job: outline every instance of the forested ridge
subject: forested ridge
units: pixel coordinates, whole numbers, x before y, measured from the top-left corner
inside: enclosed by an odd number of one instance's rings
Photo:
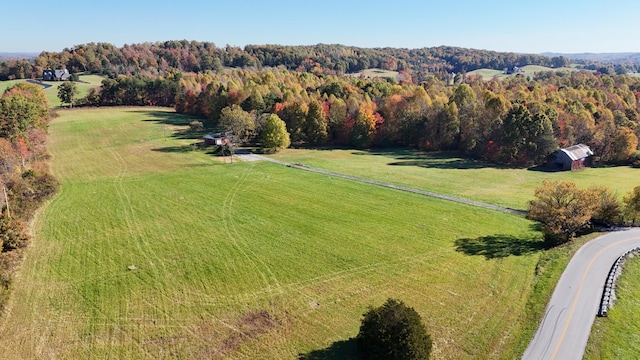
[[[331,74],[352,73],[371,68],[411,72],[414,78],[419,79],[431,74],[443,76],[452,72],[463,72],[483,68],[502,69],[516,66],[537,65],[559,67],[569,65],[565,57],[550,57],[533,54],[520,54],[442,46],[438,47],[414,49],[390,48],[362,48],[350,46],[321,44],[309,46],[249,45],[243,48],[229,46],[219,47],[212,43],[183,40],[126,45],[120,48],[108,43],[92,43],[74,46],[59,52],[43,52],[33,60],[8,60],[0,63],[0,80],[40,77],[45,68],[67,68],[71,72],[83,72],[100,73],[111,76],[122,75],[163,75],[169,70],[188,72],[218,71],[225,67],[246,67],[257,68],[282,66],[289,70],[303,70]]]

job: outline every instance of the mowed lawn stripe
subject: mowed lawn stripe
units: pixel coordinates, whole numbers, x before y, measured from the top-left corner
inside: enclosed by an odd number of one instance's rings
[[[190,140],[163,136],[167,125],[172,132],[190,120],[162,109],[122,109],[65,111],[51,126],[52,169],[62,182],[61,192],[42,212],[36,225],[36,237],[16,282],[14,294],[0,329],[0,351],[14,358],[208,358],[212,357],[294,359],[301,353],[324,349],[356,335],[362,313],[371,305],[379,305],[388,297],[397,297],[419,310],[434,337],[437,358],[516,358],[523,330],[524,308],[532,288],[538,254],[532,248],[519,253],[503,243],[505,254],[495,257],[482,255],[502,250],[478,239],[497,236],[526,244],[541,237],[524,218],[298,170],[264,162],[224,164],[201,152],[174,151],[188,145]],[[251,333],[247,320],[258,313],[271,319]]]

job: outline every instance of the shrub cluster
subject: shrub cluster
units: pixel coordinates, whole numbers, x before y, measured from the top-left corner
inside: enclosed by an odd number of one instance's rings
[[[422,323],[420,315],[412,308],[407,306],[401,301],[389,298],[381,307],[371,309],[364,314],[359,333],[356,339],[358,348],[361,354],[365,359],[380,360],[408,360],[429,359],[432,346],[431,339]]]

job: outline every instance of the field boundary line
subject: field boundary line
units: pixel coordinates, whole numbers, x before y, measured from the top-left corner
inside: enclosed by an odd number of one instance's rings
[[[293,168],[317,173],[339,178],[385,187],[426,196],[473,206],[506,213],[523,216],[526,216],[526,211],[499,206],[480,202],[453,196],[433,192],[395,184],[343,174],[306,166],[301,164],[294,164],[260,155],[254,154],[250,154],[254,157],[267,161]]]

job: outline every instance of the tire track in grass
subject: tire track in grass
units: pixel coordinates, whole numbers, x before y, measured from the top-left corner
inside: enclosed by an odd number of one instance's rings
[[[341,280],[353,276],[376,271],[382,271],[386,269],[393,269],[402,264],[411,264],[424,263],[429,259],[443,255],[451,250],[444,248],[437,252],[431,251],[390,260],[377,262],[334,272],[295,282],[280,285],[280,293],[297,292],[308,298],[309,296],[301,292],[307,288]],[[272,294],[268,289],[262,289],[256,291],[232,295],[220,295],[213,297],[209,295],[203,294],[210,299],[212,304],[219,302],[222,298],[231,304],[235,303],[240,299],[249,299],[258,297],[263,295]],[[430,267],[441,266],[434,264],[426,264]]]
[[[123,181],[128,169],[127,163],[117,151],[110,149],[112,155],[118,165],[118,172],[114,180],[114,189],[124,215],[125,221],[131,241],[133,241],[137,250],[145,259],[149,266],[148,270],[153,278],[159,278],[159,274],[157,270],[156,264],[150,255],[154,253],[148,243],[144,241],[142,229],[139,223],[135,218],[135,210],[130,198],[123,183]],[[166,308],[166,300],[169,298],[163,288],[157,288],[162,300],[162,308]],[[131,336],[132,343],[137,345],[140,350],[151,357],[151,355],[142,345],[142,343]],[[127,313],[123,319],[109,319],[113,322],[120,324],[122,320],[126,323],[130,323],[130,319]],[[158,313],[162,312],[166,315],[166,311],[161,309],[159,305],[147,301]],[[155,259],[158,263],[163,264],[162,258],[155,256]],[[117,326],[124,332],[127,332],[119,325]],[[104,315],[108,318],[108,315]]]
[[[247,167],[238,180],[234,184],[227,194],[223,203],[221,216],[223,223],[223,228],[231,243],[250,263],[259,273],[269,293],[272,293],[274,287],[281,288],[280,283],[268,265],[257,256],[237,229],[237,225],[233,217],[232,211],[234,203],[238,193],[243,187],[254,167],[254,163]]]

